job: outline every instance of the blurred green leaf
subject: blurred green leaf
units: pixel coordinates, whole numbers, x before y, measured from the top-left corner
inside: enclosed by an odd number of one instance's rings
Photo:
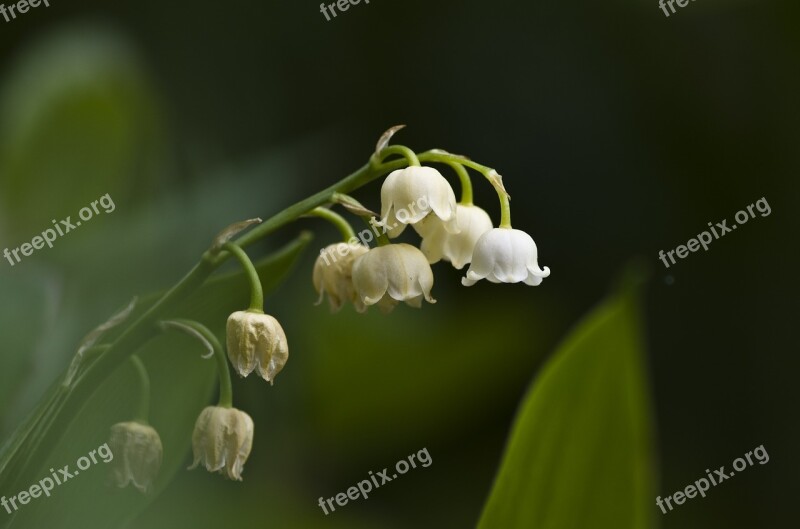
[[[144,496],[132,488],[119,490],[107,485],[108,467],[101,462],[54,490],[51,498],[40,498],[19,510],[15,517],[0,521],[0,526],[17,528],[72,527],[107,529],[123,525],[146,506],[188,462],[191,435],[197,415],[208,404],[216,383],[216,375],[213,361],[200,359],[203,348],[182,334],[168,333],[152,341],[141,350],[140,354],[150,373],[152,385],[152,410],[151,423],[160,434],[164,447],[164,461],[153,495]],[[78,459],[106,442],[109,428],[115,423],[131,419],[137,400],[136,390],[137,383],[133,369],[126,364],[104,383],[74,421],[37,473],[26,477],[21,483],[26,487],[49,475],[49,468],[61,468],[68,464],[73,471]],[[220,334],[229,312],[246,304],[248,285],[243,273],[237,272],[211,280],[188,299],[179,315],[199,320]],[[312,237],[305,233],[276,253],[257,263],[267,293],[284,279]],[[19,491],[1,491],[7,495],[14,495]],[[136,310],[145,309],[147,301]]]
[[[0,334],[3,338],[3,350],[0,356],[0,432],[5,432],[10,408],[16,400],[16,395],[20,387],[34,368],[36,348],[41,337],[52,322],[55,281],[39,269],[30,268],[26,270],[16,270],[0,273],[0,292],[4,303],[0,303]]]
[[[136,193],[149,192],[158,175],[155,169],[162,159],[164,136],[157,103],[146,74],[136,54],[125,40],[110,32],[93,27],[68,25],[24,49],[4,81],[0,97],[0,202],[7,210],[7,227],[15,239],[27,239],[50,226],[50,219],[75,218],[80,208],[108,193],[116,203],[126,202]]]
[[[654,526],[654,468],[649,394],[643,363],[643,343],[638,301],[638,281],[630,278],[621,289],[592,312],[572,333],[543,368],[524,401],[515,423],[501,467],[478,527],[482,529],[642,529]]]

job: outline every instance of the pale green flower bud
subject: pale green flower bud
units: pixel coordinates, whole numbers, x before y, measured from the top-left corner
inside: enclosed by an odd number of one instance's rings
[[[131,484],[143,493],[147,493],[151,488],[158,474],[163,459],[163,447],[158,433],[151,426],[136,422],[124,422],[113,425],[110,432],[109,447],[113,457],[111,470],[113,480],[118,487],[123,488]]]
[[[322,250],[314,266],[312,278],[314,286],[319,296],[318,304],[322,302],[325,295],[327,294],[331,310],[335,312],[339,310],[345,301],[351,301],[358,312],[363,312],[367,309],[354,289],[352,278],[352,269],[355,259],[368,252],[369,248],[359,243],[343,243],[331,244]]]
[[[192,438],[194,461],[190,469],[194,469],[201,464],[210,472],[220,472],[232,480],[241,481],[243,468],[252,448],[254,425],[252,418],[245,412],[232,408],[225,408],[217,406],[209,406],[202,411],[196,422]]]
[[[239,375],[245,377],[256,369],[261,377],[271,383],[282,369],[288,359],[288,344],[284,331],[279,323],[274,317],[261,313],[246,311],[237,311],[230,315],[227,321],[227,351],[229,359]]]

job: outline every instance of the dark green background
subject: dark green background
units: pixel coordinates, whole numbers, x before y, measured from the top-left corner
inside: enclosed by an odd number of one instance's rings
[[[288,333],[293,357],[273,389],[251,379],[237,385],[237,403],[257,420],[257,443],[241,485],[199,472],[181,473],[135,527],[209,526],[239,516],[239,527],[300,527],[470,527],[478,518],[518,402],[537,367],[579,317],[600,299],[623,264],[639,254],[653,266],[646,318],[661,467],[659,492],[671,494],[761,444],[769,451],[770,463],[755,467],[661,518],[665,527],[778,527],[793,519],[797,485],[797,238],[800,45],[797,2],[702,0],[666,19],[655,1],[481,2],[371,0],[326,23],[317,2],[53,2],[0,26],[0,87],[23,87],[5,96],[0,128],[6,159],[21,149],[36,149],[30,171],[0,173],[0,247],[14,247],[109,191],[118,207],[14,268],[0,261],[5,373],[2,383],[3,437],[61,368],[84,333],[135,294],[167,287],[189,268],[217,230],[233,220],[274,213],[364,164],[382,130],[399,122],[409,125],[396,139],[418,150],[437,147],[468,155],[501,171],[511,194],[514,225],[531,233],[552,276],[539,287],[481,285],[464,290],[455,271],[436,266],[438,304],[416,312],[402,308],[389,318],[329,313],[313,306],[310,270],[315,251],[334,239],[333,230],[321,229],[291,280],[266,301]],[[43,141],[21,146],[11,114],[25,116],[22,93],[36,93],[70,75],[52,63],[26,82],[18,80],[25,64],[74,42],[109,52],[130,81],[100,91],[97,115],[75,105],[61,115],[63,129],[42,132]],[[326,519],[316,505],[318,496],[331,496],[423,446],[432,454],[433,466],[410,474]],[[773,210],[665,271],[657,251],[669,250],[764,196]],[[476,181],[477,200],[498,217],[491,187]],[[200,362],[192,353],[176,353],[174,377],[180,377],[182,362]],[[378,207],[378,186],[358,194],[369,206]],[[297,232],[292,227],[265,247],[275,248]]]

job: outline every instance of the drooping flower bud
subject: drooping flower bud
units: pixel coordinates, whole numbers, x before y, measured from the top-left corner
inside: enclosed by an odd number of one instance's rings
[[[331,310],[335,312],[341,309],[344,302],[348,301],[352,302],[358,312],[364,312],[366,308],[360,297],[355,292],[352,279],[352,269],[355,259],[368,252],[369,248],[359,243],[343,243],[331,244],[322,250],[314,266],[312,279],[315,288],[319,295],[318,304],[322,302],[325,294],[327,294]]]
[[[511,283],[524,282],[528,285],[533,286],[539,285],[543,279],[550,275],[550,270],[547,266],[542,269],[538,265],[536,244],[530,236],[523,231],[509,228],[495,228],[481,236],[475,247],[471,265],[467,273],[466,277],[462,278],[462,285],[471,286],[483,278],[494,283]]]
[[[202,411],[196,422],[192,438],[194,461],[190,469],[194,469],[201,464],[210,472],[220,472],[232,480],[241,481],[243,468],[252,448],[254,429],[254,422],[247,413],[233,408],[227,408],[216,406],[209,406]]]
[[[239,375],[245,377],[257,369],[260,376],[272,384],[276,376],[282,369],[288,359],[288,344],[284,331],[278,321],[272,316],[257,312],[249,311],[237,311],[230,315],[227,321],[227,341],[228,357]]]
[[[110,433],[109,448],[113,456],[111,471],[113,480],[118,487],[123,488],[131,484],[141,492],[146,493],[150,490],[158,474],[163,459],[163,447],[158,433],[151,426],[136,422],[122,422],[112,426]]]
[[[388,232],[389,237],[397,237],[402,233],[407,225],[414,225],[429,215],[433,215],[441,219],[448,231],[455,233],[459,232],[456,220],[456,201],[453,189],[444,177],[435,169],[431,167],[410,166],[390,173],[383,183],[381,191],[381,223]]]
[[[436,303],[430,294],[434,280],[430,265],[420,250],[408,244],[401,243],[376,247],[355,260],[353,267],[353,282],[356,292],[366,306],[377,304],[385,312],[391,311],[397,303],[403,301],[416,308],[420,308],[423,298],[431,303]]]
[[[475,245],[480,237],[493,228],[493,224],[488,214],[482,208],[472,205],[457,204],[457,221],[460,232],[455,234],[447,231],[446,226],[439,218],[432,216],[427,217],[414,227],[423,237],[421,249],[428,259],[429,263],[433,264],[443,259],[450,262],[457,269],[461,269],[471,262]]]

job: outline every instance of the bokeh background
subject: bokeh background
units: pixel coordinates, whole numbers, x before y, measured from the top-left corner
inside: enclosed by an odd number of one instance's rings
[[[256,419],[258,438],[241,485],[199,471],[179,473],[129,527],[322,527],[472,527],[477,520],[493,479],[517,405],[540,366],[579,318],[599,302],[624,265],[639,255],[653,267],[646,303],[648,362],[657,431],[658,493],[668,495],[763,443],[771,460],[716,487],[709,496],[657,517],[664,528],[776,527],[793,520],[798,474],[797,377],[798,164],[800,71],[799,4],[792,2],[706,0],[692,3],[667,19],[654,1],[482,2],[372,0],[326,22],[316,2],[52,1],[7,23],[0,19],[0,248],[17,246],[108,192],[117,206],[14,267],[0,261],[0,429],[4,440],[67,364],[82,336],[135,295],[168,288],[187,271],[220,228],[239,219],[272,214],[362,166],[383,129],[402,122],[409,126],[396,139],[420,151],[436,147],[467,155],[500,170],[512,195],[514,225],[531,233],[552,276],[539,287],[481,285],[465,290],[455,269],[435,267],[437,304],[416,311],[402,307],[389,317],[316,307],[310,275],[315,253],[337,235],[313,220],[298,222],[254,249],[259,256],[281,247],[303,230],[315,231],[294,269],[267,299],[267,310],[284,322],[293,356],[273,388],[255,379],[236,381],[236,401]],[[318,496],[329,497],[426,446],[434,462],[325,517],[317,505]],[[772,210],[666,270],[656,256],[764,197]],[[201,361],[192,344],[178,340],[154,383],[170,402],[179,398],[184,370]],[[88,443],[58,448],[77,457],[100,444],[106,424],[81,424]],[[476,199],[497,219],[498,211],[491,187],[476,180]],[[357,194],[364,203],[378,208],[378,184]],[[242,291],[219,297],[220,306],[247,302]],[[41,501],[26,508],[32,520],[49,506]],[[189,422],[206,401],[185,412]]]

